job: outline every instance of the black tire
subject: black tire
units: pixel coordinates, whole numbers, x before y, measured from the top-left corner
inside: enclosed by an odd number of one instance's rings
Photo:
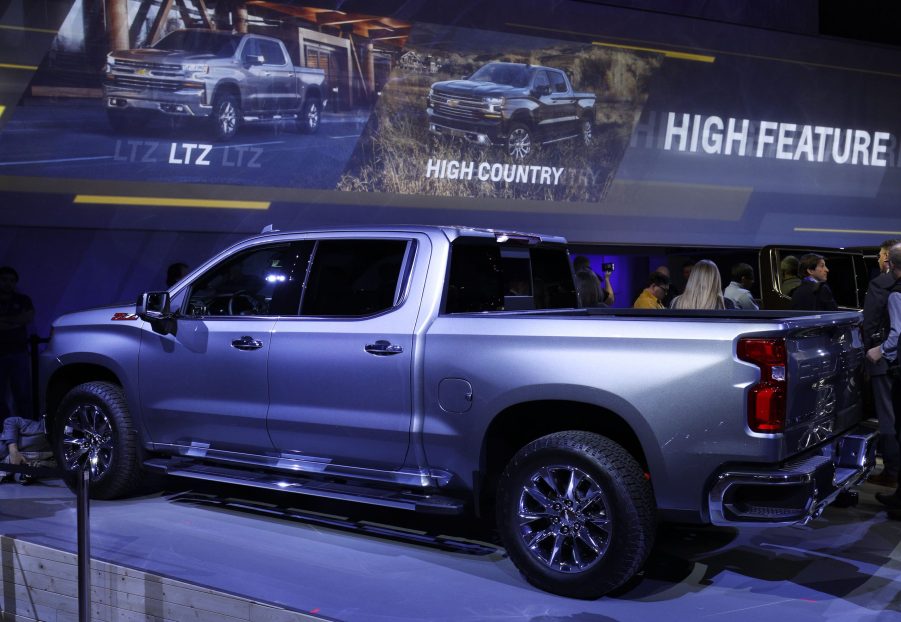
[[[650,485],[637,461],[617,443],[600,435],[579,431],[565,431],[542,437],[523,447],[508,464],[499,481],[497,497],[497,518],[500,537],[512,561],[531,584],[545,591],[569,597],[588,599],[598,598],[621,586],[640,570],[651,550],[656,530],[655,505]]]
[[[54,420],[54,443],[58,463],[65,471],[74,472],[84,463],[88,461],[91,472],[91,498],[110,499],[124,496],[136,492],[142,480],[137,436],[122,388],[115,384],[97,381],[81,384],[72,389],[63,399]]]
[[[532,131],[527,125],[520,123],[512,123],[509,127],[506,136],[504,144],[506,155],[516,162],[523,162],[529,160],[536,148]]]
[[[299,118],[297,120],[297,127],[300,132],[307,134],[313,134],[318,132],[321,121],[321,105],[318,99],[310,98],[305,103],[302,108]]]
[[[238,130],[241,120],[242,114],[239,100],[235,95],[228,93],[220,93],[214,98],[210,120],[213,134],[216,140],[223,141],[229,140],[234,137]]]

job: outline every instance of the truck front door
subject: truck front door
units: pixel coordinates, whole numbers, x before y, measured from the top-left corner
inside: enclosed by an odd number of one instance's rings
[[[294,69],[282,49],[276,42],[261,38],[252,37],[247,39],[241,53],[242,62],[245,72],[242,88],[244,112],[250,115],[263,114],[274,114],[281,110],[295,110],[297,105],[296,79]]]
[[[268,362],[272,332],[277,316],[287,309],[296,310],[301,290],[290,281],[296,263],[305,272],[309,249],[293,243],[272,243],[253,247],[235,254],[213,267],[191,283],[186,290],[175,294],[174,302],[181,301],[176,334],[158,335],[147,326],[141,340],[139,384],[145,424],[152,442],[169,446],[170,451],[200,456],[209,450],[255,453],[271,452],[272,447],[266,426],[266,415],[269,401]]]
[[[410,278],[412,261],[427,262],[427,237],[384,234],[364,238],[320,237],[316,242],[299,315],[280,318],[273,334],[269,371],[271,397],[268,418],[269,432],[274,446],[285,457],[388,470],[398,469],[403,463],[409,443],[412,410],[413,332],[419,310],[422,282],[417,292]]]

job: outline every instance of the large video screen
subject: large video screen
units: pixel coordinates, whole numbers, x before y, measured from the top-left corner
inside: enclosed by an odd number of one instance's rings
[[[900,119],[901,54],[892,48],[815,38],[580,2],[547,3],[502,1],[419,7],[357,13],[348,8],[380,3],[252,2],[160,3],[122,1],[98,16],[98,5],[74,2],[21,95],[2,115],[0,170],[5,190],[24,197],[41,196],[39,210],[0,212],[7,225],[87,223],[95,226],[166,229],[176,216],[183,229],[253,230],[271,222],[282,228],[348,223],[405,222],[461,224],[548,231],[578,242],[758,245],[789,242],[822,246],[872,245],[901,234]]]

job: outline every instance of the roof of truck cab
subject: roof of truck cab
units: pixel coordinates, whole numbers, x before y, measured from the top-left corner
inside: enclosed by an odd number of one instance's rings
[[[452,225],[352,225],[354,226],[319,227],[300,230],[274,230],[255,235],[245,239],[241,243],[258,239],[270,239],[295,236],[300,234],[335,233],[397,232],[402,233],[440,233],[446,236],[451,241],[459,237],[499,238],[505,236],[512,238],[534,238],[543,243],[567,244],[566,238],[560,236],[531,232],[526,232],[504,229],[497,229]]]

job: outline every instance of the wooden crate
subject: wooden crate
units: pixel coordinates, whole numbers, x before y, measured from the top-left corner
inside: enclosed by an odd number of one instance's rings
[[[323,620],[315,616],[288,610],[207,588],[96,560],[91,561],[91,616],[93,622],[306,622]],[[0,535],[0,575],[3,581],[0,596],[0,619],[4,622],[78,622],[77,580],[78,567],[76,554],[18,540]]]

